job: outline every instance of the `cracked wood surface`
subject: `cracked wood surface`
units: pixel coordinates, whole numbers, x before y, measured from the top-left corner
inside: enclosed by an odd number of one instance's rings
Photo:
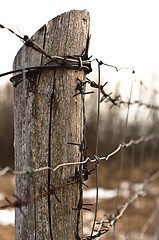
[[[78,146],[68,144],[68,142],[81,143],[82,139],[83,123],[83,119],[81,95],[73,96],[76,92],[77,78],[82,79],[86,78],[84,70],[72,70],[64,68],[65,69],[46,70],[36,74],[24,76],[26,82],[20,82],[14,89],[14,128],[15,170],[22,170],[29,166],[37,169],[44,166],[54,167],[62,163],[76,161],[80,161],[81,154]],[[79,186],[77,183],[73,185],[68,185],[64,188],[59,189],[56,194],[61,203],[52,195],[41,199],[22,208],[25,216],[16,208],[15,240],[32,239],[66,239],[75,240],[78,234],[82,235],[82,216],[78,220],[77,211],[71,208],[77,208],[79,197]],[[89,33],[89,14],[86,10],[80,11],[73,10],[58,16],[50,21],[35,33],[35,35],[30,39],[52,56],[78,55],[87,54],[88,48],[87,48]],[[29,173],[22,176],[16,176],[16,195],[25,200],[29,199],[41,193],[49,188],[48,182],[56,186],[70,181],[70,177],[75,174],[75,166],[70,166],[58,170],[54,173],[46,171],[35,173]],[[24,45],[17,54],[14,61],[13,69],[38,65],[45,64],[49,61],[45,55],[41,54],[30,47]]]

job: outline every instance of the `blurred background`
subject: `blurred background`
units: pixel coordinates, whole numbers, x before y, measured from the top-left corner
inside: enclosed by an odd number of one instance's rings
[[[13,89],[11,85],[12,84],[8,82],[5,86],[0,88],[0,166],[1,168],[7,166],[7,165],[12,167],[14,166],[14,162],[13,143]]]
[[[110,96],[100,103],[99,134],[99,142],[98,157],[107,156],[119,147],[122,142],[128,143],[132,140],[143,139],[136,144],[130,144],[128,148],[123,148],[111,156],[108,161],[102,160],[99,165],[99,200],[97,218],[99,222],[103,219],[108,219],[116,210],[123,207],[141,187],[141,183],[159,170],[159,145],[158,138],[152,137],[152,140],[144,141],[147,135],[158,136],[159,132],[159,69],[158,62],[159,50],[158,46],[159,36],[157,31],[159,19],[158,10],[158,1],[129,1],[123,0],[109,1],[105,0],[91,3],[89,0],[77,1],[66,0],[48,1],[47,5],[42,5],[37,1],[28,0],[25,6],[18,0],[11,2],[7,0],[1,5],[0,23],[12,29],[19,34],[26,34],[30,37],[46,22],[62,12],[74,9],[86,9],[90,12],[91,20],[91,41],[89,54],[105,63],[118,67],[119,71],[112,67],[101,65],[101,84],[107,83],[104,88],[105,92]],[[103,223],[110,228],[107,234],[102,235],[99,239],[137,240],[148,239],[159,240],[158,202],[159,198],[158,177],[144,188],[144,196],[139,198],[127,207],[122,217],[115,226],[109,226],[109,223]],[[8,76],[0,79],[0,169],[9,166],[14,168],[14,153],[13,144],[14,138],[13,127],[14,123],[13,116],[13,87]],[[97,135],[97,90],[87,85],[86,91],[94,91],[93,95],[85,95],[86,104],[87,140],[87,156],[94,160]],[[0,29],[0,73],[11,71],[14,58],[22,43],[14,36],[4,29]],[[90,234],[94,216],[97,184],[95,171],[92,171],[87,182],[88,188],[84,186],[84,202],[93,204],[90,211],[84,211],[84,232],[86,236]],[[14,240],[14,209],[0,210],[0,240]],[[4,197],[11,199],[14,191],[14,176],[7,174],[0,177],[0,206],[6,203]],[[98,67],[95,60],[92,64],[93,71],[87,77],[92,81],[98,82]],[[119,96],[117,104],[112,106],[112,100]],[[89,163],[87,168],[91,171],[96,165]],[[95,228],[98,229],[98,223]]]
[[[124,205],[140,187],[140,183],[158,170],[159,153],[158,140],[154,138],[150,141],[146,142],[142,141],[138,144],[122,149],[108,159],[108,161],[102,160],[99,165],[99,199],[97,219],[99,221],[106,217],[112,215],[115,209]],[[133,80],[134,86],[133,90],[140,88],[140,95],[138,99],[139,103],[135,104],[128,104],[128,100],[126,97],[127,103],[123,104],[121,102],[116,106],[112,106],[112,102],[107,99],[100,104],[101,108],[99,123],[99,146],[98,157],[107,156],[118,148],[119,144],[124,142],[127,143],[133,139],[135,140],[150,135],[158,134],[158,109],[157,105],[158,99],[158,93],[156,88],[152,89],[150,85],[147,89],[141,83]],[[101,239],[130,239],[157,239],[158,235],[158,216],[154,214],[153,219],[146,229],[146,233],[143,238],[139,238],[142,230],[152,216],[150,214],[158,212],[158,180],[156,180],[144,189],[144,197],[136,200],[134,204],[130,205],[126,210],[123,216],[116,225],[116,229],[114,234],[114,228],[111,226],[109,232],[101,237]],[[0,162],[0,169],[9,166],[14,168],[14,157],[13,140],[14,136],[13,129],[13,86],[8,82],[0,91]],[[87,156],[94,160],[96,146],[97,128],[97,93],[96,90],[93,94],[86,96],[87,139]],[[87,182],[88,188],[84,186],[84,202],[93,204],[91,211],[84,211],[84,234],[89,236],[94,216],[96,197],[96,176],[95,171],[92,171]],[[0,239],[14,240],[14,210],[10,211],[6,210],[1,211],[0,226]],[[14,176],[7,174],[0,177],[0,205],[5,204],[4,197],[11,199],[14,191]],[[109,79],[102,79],[103,84],[108,80],[108,84],[104,88],[108,94],[112,92],[111,97],[112,99],[120,95],[120,80],[116,83],[116,88],[109,88]],[[88,169],[91,171],[96,166],[88,162]],[[145,100],[145,95],[150,95],[146,100],[142,106],[143,100]],[[88,85],[86,91],[91,90]],[[130,102],[133,102],[132,93]],[[92,80],[97,82],[97,78]],[[128,89],[129,94],[131,89]],[[132,76],[134,80],[134,74]]]

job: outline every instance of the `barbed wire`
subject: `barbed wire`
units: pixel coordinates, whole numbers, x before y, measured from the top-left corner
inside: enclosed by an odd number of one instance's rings
[[[15,208],[19,208],[21,211],[22,213],[22,207],[39,200],[40,199],[49,195],[54,195],[58,202],[60,202],[60,201],[56,194],[57,189],[63,188],[69,185],[77,183],[75,182],[77,181],[73,181],[71,182],[67,182],[67,183],[56,186],[55,186],[51,184],[50,183],[50,187],[48,191],[45,191],[38,195],[33,197],[32,199],[27,200],[23,200],[20,198],[15,194],[12,195],[14,196],[16,200],[13,202],[12,202],[7,198],[5,198],[5,200],[7,203],[7,204],[0,206],[0,210],[3,210],[11,207]]]
[[[113,214],[101,220],[98,230],[95,229],[98,207],[98,181],[99,175],[98,166],[102,160],[108,160],[116,154],[122,149],[148,142],[154,140],[154,139],[159,140],[159,134],[152,134],[135,139],[131,139],[126,143],[124,142],[119,144],[117,148],[106,156],[102,157],[98,157],[99,131],[100,103],[105,102],[111,103],[111,107],[124,105],[128,107],[135,104],[143,107],[157,111],[159,110],[159,106],[154,104],[145,103],[139,100],[123,100],[121,96],[119,95],[112,97],[112,93],[107,93],[105,89],[107,82],[101,85],[100,66],[102,65],[113,68],[117,71],[128,68],[119,68],[113,65],[105,63],[97,58],[92,59],[85,56],[86,55],[74,56],[52,56],[30,39],[29,39],[27,35],[21,36],[10,29],[1,24],[0,23],[0,28],[8,30],[22,41],[26,47],[30,47],[40,54],[45,55],[49,60],[45,65],[25,67],[24,64],[22,68],[0,74],[0,77],[12,74],[16,74],[11,78],[14,88],[23,80],[25,83],[25,76],[30,76],[34,73],[38,74],[40,71],[51,70],[57,68],[63,68],[84,70],[87,74],[92,71],[91,64],[95,60],[98,65],[98,83],[87,78],[85,79],[77,79],[78,83],[76,89],[77,93],[72,96],[74,97],[81,93],[83,108],[83,120],[84,124],[83,131],[83,139],[80,145],[81,153],[81,162],[76,162],[62,163],[53,168],[46,166],[35,169],[29,165],[25,166],[23,170],[16,171],[9,167],[6,167],[0,170],[0,176],[10,173],[14,175],[32,174],[42,171],[49,171],[55,172],[61,168],[72,166],[80,166],[79,172],[75,172],[75,176],[71,177],[72,180],[57,186],[54,186],[49,183],[49,189],[36,196],[35,196],[28,200],[23,200],[13,193],[16,200],[12,202],[7,198],[5,198],[6,204],[0,207],[0,211],[9,207],[19,208],[23,215],[22,207],[34,202],[46,196],[54,195],[58,202],[60,202],[56,194],[57,189],[63,188],[69,185],[79,182],[81,186],[80,193],[80,197],[78,205],[78,219],[80,216],[80,212],[82,209],[91,210],[84,207],[83,199],[82,190],[82,185],[88,178],[91,172],[85,164],[88,162],[95,164],[96,176],[96,199],[95,214],[93,224],[90,235],[83,238],[83,240],[100,239],[103,235],[109,231],[109,227],[113,227],[124,214],[130,204],[132,204],[139,198],[144,196],[144,187],[151,182],[155,181],[159,176],[159,170],[152,175],[144,179],[141,184],[142,187],[119,209],[115,208]],[[95,91],[85,92],[85,84],[89,84],[92,89],[98,89],[98,101],[97,129],[96,148],[94,158],[94,160],[86,156],[86,127],[84,94],[93,94]],[[138,83],[146,90],[151,90],[141,81]],[[141,235],[145,234],[149,221],[142,230]],[[159,93],[156,89],[155,89],[151,88],[155,95]],[[135,71],[132,67],[132,74],[135,74]],[[67,144],[73,144],[72,142]],[[79,224],[78,220],[77,226]]]
[[[122,99],[121,96],[122,95],[119,95],[112,97],[112,93],[106,93],[104,89],[104,88],[108,82],[106,82],[102,85],[97,84],[96,82],[92,81],[88,78],[86,78],[86,80],[82,82],[83,86],[88,83],[92,88],[100,89],[101,94],[102,96],[100,100],[100,102],[106,101],[104,102],[110,102],[112,104],[111,107],[112,108],[114,106],[120,107],[122,105],[127,105],[125,106],[131,105],[135,105],[142,106],[148,109],[157,110],[157,111],[159,110],[159,106],[157,105],[146,103],[145,103],[140,100],[127,101]],[[94,93],[94,92],[88,92],[84,93],[87,94]]]
[[[145,107],[145,108],[154,110],[158,111],[159,110],[159,106],[157,105],[146,103],[142,102],[139,100],[129,101],[131,102],[127,101],[121,100],[119,101],[119,105],[124,104],[125,105],[129,105],[127,104],[132,105],[136,105]]]
[[[26,169],[19,171],[15,171],[11,168],[10,167],[6,167],[0,170],[0,176],[2,176],[8,173],[10,173],[14,175],[21,175],[29,173],[36,173],[41,171],[50,170],[53,172],[57,171],[59,168],[64,167],[80,165],[82,165],[88,162],[95,163],[97,162],[98,163],[103,160],[107,160],[106,161],[117,153],[123,148],[128,148],[132,146],[133,145],[137,145],[142,143],[145,142],[145,143],[155,139],[159,140],[159,134],[151,134],[144,137],[141,137],[135,140],[133,139],[126,143],[120,143],[118,147],[113,151],[106,156],[100,157],[95,155],[95,157],[96,158],[92,159],[88,157],[83,161],[78,162],[74,162],[64,163],[58,165],[54,168],[49,167],[47,166],[36,169],[30,167]]]
[[[47,58],[51,59],[44,65],[37,66],[31,67],[25,67],[25,69],[22,68],[14,70],[0,74],[0,78],[1,77],[11,74],[20,72],[20,74],[18,74],[11,78],[12,83],[15,87],[22,81],[21,77],[23,73],[28,74],[38,73],[44,70],[49,70],[60,67],[64,68],[65,67],[73,69],[83,69],[88,73],[92,71],[91,64],[91,62],[96,61],[98,62],[99,66],[104,65],[108,67],[115,68],[117,72],[123,69],[130,69],[132,70],[132,74],[135,74],[135,70],[133,68],[129,68],[125,67],[119,68],[117,66],[105,63],[97,58],[91,59],[92,55],[90,58],[86,59],[82,55],[80,56],[51,56],[43,49],[34,42],[26,35],[23,36],[23,37],[16,33],[11,29],[4,26],[4,25],[0,24],[0,28],[5,29],[9,31],[17,37],[23,42],[24,42],[27,47],[30,47],[41,54],[44,54]],[[118,107],[122,104],[127,105],[131,105],[138,104],[139,106],[143,106],[150,109],[159,110],[159,106],[147,103],[144,103],[139,100],[129,101],[122,100],[120,95],[117,96],[113,98],[111,96],[112,93],[107,94],[104,90],[104,88],[107,83],[107,82],[102,85],[94,82],[87,78],[86,79],[85,83],[89,83],[89,85],[93,88],[99,88],[103,97],[100,100],[100,102],[105,101],[103,100],[108,101],[112,103],[112,107],[114,106],[118,106]],[[139,84],[147,90],[150,89],[146,86],[143,81],[139,80]],[[156,94],[158,94],[159,92],[155,89],[152,88],[151,90]],[[15,80],[18,76],[18,80],[16,82]]]

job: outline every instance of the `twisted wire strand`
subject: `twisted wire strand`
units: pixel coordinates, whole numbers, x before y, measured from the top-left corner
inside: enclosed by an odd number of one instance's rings
[[[58,165],[54,168],[49,167],[47,166],[36,169],[34,169],[32,168],[19,171],[15,171],[11,168],[10,167],[6,167],[1,170],[0,171],[0,176],[7,174],[5,173],[10,173],[14,175],[21,175],[25,174],[29,171],[30,172],[36,173],[40,171],[44,171],[49,169],[50,170],[53,172],[57,171],[58,169],[62,167],[73,166],[84,164],[88,162],[95,163],[97,160],[97,158],[91,159],[88,157],[83,161],[79,162],[75,162],[63,163]],[[112,152],[107,155],[108,156],[98,157],[98,159],[99,161],[104,160],[108,160],[113,156],[119,152],[122,148],[128,148],[132,146],[132,145],[136,145],[140,144],[144,142],[148,142],[155,139],[159,140],[159,134],[150,134],[150,135],[139,137],[141,138],[135,139],[137,140],[131,139],[129,142],[125,143],[120,143],[118,147]]]

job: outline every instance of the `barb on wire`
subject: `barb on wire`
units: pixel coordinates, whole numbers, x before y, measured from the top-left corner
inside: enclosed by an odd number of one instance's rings
[[[81,197],[80,200],[79,200],[77,208],[71,208],[74,210],[78,210],[79,211],[83,210],[92,211],[90,208],[84,207],[87,206],[93,206],[93,204],[86,203],[88,204],[83,203],[83,201]]]
[[[24,35],[23,37],[16,33],[11,29],[4,26],[5,25],[0,24],[0,28],[8,30],[10,32],[17,37],[27,45],[25,46],[31,47],[36,51],[42,54],[46,55],[46,57],[50,58],[52,57],[43,50],[45,49],[43,49],[36,44],[32,41],[31,41],[27,35]]]
[[[102,95],[102,99],[101,97],[100,102],[104,102],[103,101],[107,102],[111,102],[112,104],[111,108],[112,107],[115,106],[120,107],[122,105],[136,105],[136,104],[140,106],[146,107],[146,108],[155,110],[159,110],[159,106],[157,105],[141,102],[140,100],[128,101],[122,100],[120,95],[115,96],[114,98],[110,96],[113,94],[111,93],[106,93],[104,89],[104,88],[107,83],[107,82],[102,85],[99,85],[93,81],[92,81],[88,78],[87,77],[85,83],[87,83],[93,88],[99,88]]]
[[[29,204],[31,202],[29,201],[23,200],[20,198],[15,194],[12,195],[14,196],[16,200],[13,202],[12,202],[7,198],[5,198],[5,201],[8,203],[2,206],[0,206],[0,210],[3,210],[9,208],[18,208],[23,215],[25,216],[24,211],[23,213],[22,207],[23,207]]]
[[[107,83],[106,81],[102,86],[100,83],[100,85],[93,81],[92,81],[87,77],[85,81],[85,82],[82,83],[84,86],[87,82],[92,88],[96,88],[101,90],[100,91],[102,95],[102,96],[100,100],[100,102],[104,102],[103,101],[107,102],[111,102],[112,104],[111,108],[112,107],[115,106],[120,107],[122,105],[133,105],[137,104],[137,105],[145,107],[149,109],[158,110],[159,110],[159,106],[157,105],[141,102],[140,100],[128,101],[122,100],[120,95],[115,96],[114,98],[110,96],[113,94],[111,93],[106,93],[104,89],[104,88]],[[92,93],[94,92],[90,92],[88,93]]]
[[[99,89],[102,95],[102,98],[100,99],[100,103],[104,101],[105,100],[110,101],[112,104],[112,106],[118,106],[119,102],[120,95],[119,95],[114,98],[111,97],[111,95],[112,93],[107,94],[104,89],[104,88],[107,83],[106,81],[103,85],[99,84],[95,83],[97,82],[92,81],[88,78],[87,77],[85,82],[89,84],[92,88],[96,88]]]
[[[44,191],[44,192],[36,196],[32,199],[32,202],[36,202],[35,201],[49,195],[54,195],[57,200],[59,203],[61,202],[57,196],[56,193],[57,189],[64,188],[69,185],[76,183],[76,181],[71,181],[73,182],[69,182],[56,186],[53,185],[48,183],[49,185],[49,189],[48,191]]]
[[[45,55],[46,57],[50,58],[52,57],[43,50],[45,49],[43,49],[35,43],[29,39],[30,38],[26,35],[23,36],[23,37],[16,33],[11,29],[4,26],[5,25],[0,24],[0,28],[8,30],[10,32],[17,37],[26,44],[27,47],[31,47],[36,51],[40,53]]]
[[[80,172],[76,167],[75,171],[75,175],[70,177],[73,181],[80,182],[82,179],[82,184],[87,187],[88,187],[84,182],[85,180],[86,182],[91,174],[91,172],[95,170],[95,168],[91,169],[93,170],[88,170],[88,167],[85,165],[83,165],[83,168],[81,174]]]
[[[13,202],[12,202],[7,198],[5,198],[5,201],[8,203],[6,205],[0,206],[0,210],[1,210],[12,207],[17,208],[22,208],[20,207],[25,206],[31,201],[26,201],[25,199],[25,201],[20,198],[15,194],[12,195],[14,196],[16,200]]]
[[[17,199],[13,202],[12,202],[7,198],[5,198],[5,200],[7,203],[7,204],[0,206],[0,210],[4,210],[4,209],[12,207],[13,208],[19,208],[22,212],[22,207],[23,207],[31,203],[33,203],[38,200],[46,196],[50,195],[54,195],[57,200],[60,204],[61,201],[58,198],[56,194],[56,190],[59,189],[64,188],[69,185],[75,184],[77,182],[75,181],[70,181],[72,182],[68,182],[57,186],[55,186],[51,184],[49,184],[50,186],[48,191],[44,190],[41,194],[37,195],[31,199],[29,200],[23,200],[15,194],[12,195]]]
[[[86,240],[97,239],[98,238],[99,240],[99,237],[103,236],[103,235],[110,230],[108,229],[110,228],[106,227],[105,228],[100,230],[95,234],[91,236],[87,236],[83,238],[82,239],[82,240]]]
[[[83,95],[94,93],[93,91],[87,92],[85,92],[85,86],[87,82],[88,81],[83,81],[78,78],[77,79],[78,82],[75,90],[78,91],[80,91],[73,95],[73,97],[74,97],[80,94]]]

